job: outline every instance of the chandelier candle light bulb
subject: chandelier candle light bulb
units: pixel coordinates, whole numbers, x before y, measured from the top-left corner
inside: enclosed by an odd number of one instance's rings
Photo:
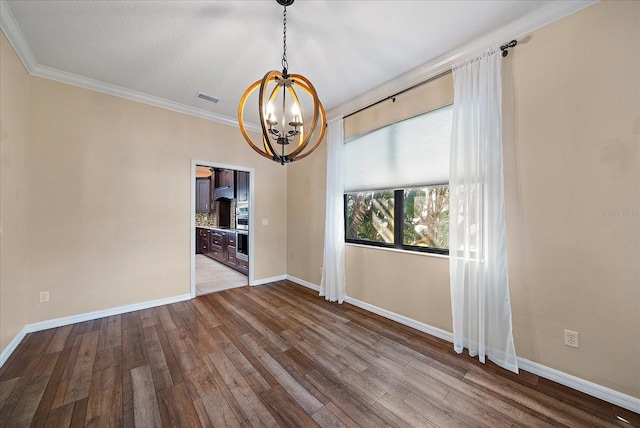
[[[246,90],[241,99],[238,109],[238,116],[240,129],[246,141],[256,152],[283,165],[303,158],[312,153],[320,144],[324,136],[326,125],[325,111],[311,82],[302,75],[288,73],[286,38],[287,6],[293,5],[294,0],[275,0],[284,7],[283,20],[283,41],[282,72],[274,71],[267,72],[261,80],[255,82]],[[258,109],[260,124],[262,131],[262,141],[258,144],[254,143],[247,133],[244,122],[244,111],[249,96],[259,88],[258,103]],[[282,110],[276,111],[274,103],[280,97]],[[275,120],[278,116],[282,117],[280,124]],[[287,103],[294,104],[287,110]],[[302,132],[306,125],[307,132]],[[307,95],[301,99],[299,95]]]

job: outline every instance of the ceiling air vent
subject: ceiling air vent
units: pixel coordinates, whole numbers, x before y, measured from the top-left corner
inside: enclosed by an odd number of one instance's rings
[[[218,103],[219,99],[217,98],[201,92],[198,92],[196,96],[196,98],[197,98],[216,104],[214,103]]]

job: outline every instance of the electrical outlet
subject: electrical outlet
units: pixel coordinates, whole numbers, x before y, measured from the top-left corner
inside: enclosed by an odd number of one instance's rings
[[[572,347],[579,348],[579,336],[578,332],[567,330],[565,328],[564,333],[564,341],[565,345]]]
[[[44,292],[40,292],[40,294],[39,299],[40,303],[48,302],[49,300],[49,292],[47,291],[42,291]]]

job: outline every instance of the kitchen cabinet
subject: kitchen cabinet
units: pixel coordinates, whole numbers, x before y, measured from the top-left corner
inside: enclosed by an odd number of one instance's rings
[[[196,254],[203,254],[208,255],[210,246],[209,243],[209,230],[204,228],[196,228]]]
[[[218,261],[225,263],[226,261],[225,248],[226,244],[224,232],[216,230],[210,230],[210,257]]]
[[[236,198],[238,203],[249,203],[249,173],[242,171],[236,171]]]
[[[226,264],[234,268],[237,266],[236,257],[236,232],[227,231],[225,234],[226,241],[226,245],[225,260]]]
[[[238,251],[237,242],[237,236],[236,231],[216,229],[211,229],[200,227],[196,227],[196,253],[205,255],[248,276],[248,256]]]
[[[237,268],[236,270],[246,275],[248,275],[249,266],[249,262],[247,257],[246,259],[237,258]]]
[[[213,200],[217,200],[221,198],[232,199],[234,198],[235,191],[234,178],[234,170],[222,169],[215,169],[214,172],[214,179]]]
[[[210,184],[211,182],[209,178],[196,178],[196,213],[209,213],[211,208],[210,197]]]

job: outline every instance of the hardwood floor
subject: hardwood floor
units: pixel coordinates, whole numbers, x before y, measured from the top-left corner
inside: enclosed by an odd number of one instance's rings
[[[243,287],[202,296],[193,300],[28,334],[0,371],[0,427],[124,426],[151,427],[243,426],[368,427],[570,426],[574,427],[631,426],[617,419],[618,415],[639,427],[639,415],[525,372],[517,376],[489,364],[485,366],[468,357],[454,354],[451,344],[346,304],[329,304],[314,292],[286,281],[255,287]]]

